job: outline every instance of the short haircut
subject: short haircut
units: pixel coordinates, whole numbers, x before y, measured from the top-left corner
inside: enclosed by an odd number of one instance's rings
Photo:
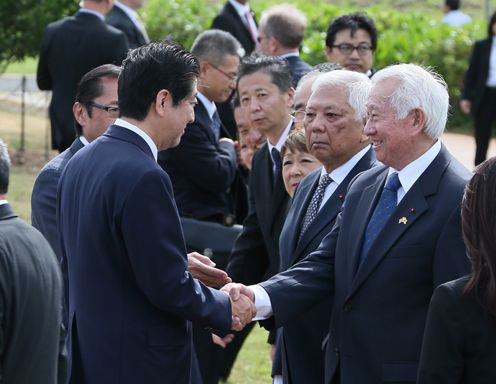
[[[283,159],[286,153],[291,152],[293,153],[298,152],[309,153],[308,147],[307,147],[305,134],[302,129],[294,129],[288,136],[283,144],[281,148],[280,154],[281,159]]]
[[[336,34],[343,30],[350,29],[352,37],[359,29],[365,30],[370,35],[372,47],[375,51],[377,47],[377,30],[372,19],[365,14],[360,12],[356,12],[340,16],[332,20],[328,28],[325,42],[326,46],[330,48],[334,45]]]
[[[293,5],[287,4],[283,4],[274,6],[263,12],[260,21],[260,27],[268,37],[275,37],[284,48],[298,48],[303,40],[307,21],[305,15]]]
[[[89,117],[92,117],[92,111],[90,107],[90,103],[103,94],[103,90],[102,79],[118,79],[121,68],[112,64],[105,64],[95,68],[86,73],[81,79],[78,85],[75,101],[80,103],[85,106]],[[74,123],[78,137],[82,135],[82,126],[75,120]]]
[[[118,92],[120,115],[142,121],[146,118],[147,114],[159,91],[166,89],[171,93],[173,107],[177,106],[181,101],[193,94],[195,82],[199,75],[199,65],[195,56],[178,45],[168,41],[163,42],[153,42],[134,49],[128,52],[127,58],[123,61],[122,68],[118,83]]]
[[[355,120],[359,122],[363,122],[367,116],[366,102],[371,88],[371,81],[365,74],[357,72],[345,70],[337,70],[320,75],[312,86],[312,93],[323,88],[336,87],[336,86],[343,87],[348,92],[348,103],[353,109],[355,113]]]
[[[214,65],[222,65],[227,55],[242,57],[244,56],[244,50],[239,42],[230,33],[217,29],[213,29],[202,32],[198,35],[194,41],[190,52],[200,61],[205,60]]]
[[[293,79],[287,61],[281,58],[271,57],[256,52],[242,59],[238,74],[237,82],[237,86],[239,86],[239,82],[242,77],[260,72],[264,73],[270,76],[273,84],[277,86],[281,93],[287,92],[293,85]]]
[[[0,139],[0,194],[6,194],[8,190],[9,182],[10,169],[11,163],[8,151],[7,145]]]
[[[297,85],[297,90],[308,80],[315,78],[324,73],[342,69],[342,68],[343,67],[338,64],[330,63],[320,63],[315,66],[308,72],[303,76],[300,79]]]
[[[496,22],[496,10],[492,15],[489,21],[488,28],[488,36],[490,39],[493,35],[492,27]]]
[[[452,10],[458,10],[460,7],[460,0],[445,0],[445,5],[449,7],[451,11]]]
[[[439,138],[445,130],[449,107],[449,97],[447,85],[443,78],[431,68],[413,64],[398,64],[389,66],[377,72],[371,79],[373,86],[383,81],[388,80],[396,81],[396,86],[394,91],[389,98],[390,104],[396,113],[396,118],[401,119],[406,117],[413,109],[420,108],[426,113],[426,122],[425,131],[426,135],[433,139]]]

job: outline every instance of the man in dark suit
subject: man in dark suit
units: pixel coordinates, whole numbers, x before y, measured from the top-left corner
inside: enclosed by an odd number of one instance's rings
[[[18,218],[11,208],[6,199],[9,181],[10,161],[6,145],[0,139],[0,297],[1,335],[0,339],[2,382],[21,384],[39,383],[46,384],[65,383],[66,363],[63,353],[62,310],[62,280],[58,263],[48,243],[38,231]]]
[[[296,86],[303,75],[311,70],[311,66],[300,58],[299,53],[299,48],[303,40],[306,26],[306,18],[303,13],[292,5],[287,4],[285,5],[278,5],[268,9],[262,15],[260,20],[259,35],[259,50],[263,53],[270,56],[283,58],[288,62],[293,79],[293,85]]]
[[[219,29],[231,33],[240,43],[244,49],[246,55],[250,55],[257,45],[258,37],[258,29],[254,15],[250,8],[248,0],[228,0],[218,15],[214,19],[211,26],[212,29]]]
[[[415,383],[427,310],[433,290],[438,285],[466,274],[470,270],[461,233],[460,204],[464,187],[471,174],[450,155],[439,139],[445,127],[449,104],[449,98],[445,82],[436,74],[412,63],[391,66],[376,73],[372,79],[372,88],[367,101],[368,120],[363,132],[371,139],[377,158],[384,166],[375,167],[358,175],[348,188],[343,208],[333,228],[316,250],[292,268],[251,289],[234,285],[224,289],[241,289],[255,300],[251,292],[256,292],[257,314],[262,318],[272,316],[276,326],[283,325],[329,296],[334,300],[325,357],[325,383],[372,384],[387,382]]]
[[[478,165],[486,159],[488,148],[493,126],[496,119],[496,111],[494,107],[496,104],[496,45],[495,41],[496,37],[496,12],[494,12],[489,22],[488,31],[488,38],[475,42],[470,59],[469,66],[465,75],[464,84],[460,106],[461,110],[466,114],[470,114],[474,117],[476,146],[475,165]]]
[[[375,156],[368,139],[363,133],[366,116],[365,104],[369,89],[369,80],[365,75],[349,71],[338,70],[301,79],[298,89],[304,82],[313,83],[311,96],[306,106],[305,130],[307,139],[307,146],[312,154],[324,165],[304,178],[298,187],[281,233],[279,244],[281,260],[280,270],[284,271],[299,262],[316,249],[322,240],[331,230],[343,203],[350,181],[359,173],[371,168],[375,162]],[[328,332],[332,303],[331,296],[327,298],[293,320],[286,323],[279,332],[276,351],[282,358],[284,383],[322,383],[324,379],[324,354],[322,348],[322,343]],[[325,118],[333,113],[339,116],[334,118]],[[299,91],[297,88],[295,101]]]
[[[108,383],[162,383],[164,378],[175,383],[189,383],[192,359],[190,320],[224,331],[239,328],[253,309],[246,300],[239,305],[221,292],[205,287],[186,271],[187,259],[181,227],[169,177],[156,162],[157,152],[178,145],[187,123],[193,121],[197,78],[199,74],[199,64],[194,56],[176,45],[165,43],[152,43],[131,51],[123,64],[118,87],[120,118],[103,135],[75,154],[64,170],[59,185],[58,215],[64,267],[68,270],[69,294],[69,333],[68,342],[71,364],[71,383],[89,382]]]
[[[31,200],[31,217],[32,225],[42,233],[50,244],[56,255],[58,260],[61,260],[60,241],[56,223],[57,189],[61,173],[74,154],[86,145],[104,133],[107,128],[113,123],[118,116],[119,112],[117,96],[117,80],[121,68],[111,64],[106,64],[93,69],[83,76],[79,84],[73,108],[74,123],[78,137],[69,148],[48,162],[42,169],[35,180]]]
[[[44,33],[40,51],[37,73],[37,82],[40,90],[52,90],[52,97],[49,109],[52,134],[52,148],[62,152],[72,144],[76,136],[73,127],[73,117],[72,108],[76,93],[77,85],[83,75],[93,68],[103,64],[113,64],[120,65],[125,56],[128,49],[128,43],[124,33],[104,23],[104,16],[110,9],[112,5],[112,0],[83,0],[81,9],[74,16],[64,18],[48,25]]]
[[[348,70],[364,73],[370,77],[375,73],[372,67],[374,54],[377,48],[377,42],[378,36],[376,27],[372,19],[365,14],[360,12],[356,12],[340,16],[332,20],[327,31],[325,43],[326,47],[325,50],[328,61],[332,63],[337,64]]]
[[[114,2],[114,5],[106,17],[106,22],[125,33],[129,44],[129,48],[133,49],[149,42],[150,40],[143,24],[136,10],[142,7],[144,3],[144,0],[121,0]]]

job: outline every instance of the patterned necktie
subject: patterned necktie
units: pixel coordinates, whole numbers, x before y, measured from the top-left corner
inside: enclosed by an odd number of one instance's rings
[[[333,180],[327,173],[320,176],[319,183],[313,195],[304,217],[302,223],[300,233],[300,238],[310,225],[313,221],[317,215],[324,196],[325,190]]]
[[[217,141],[220,139],[221,123],[220,117],[219,116],[217,111],[216,109],[214,113],[212,116],[212,124],[211,126],[214,133],[215,137]]]
[[[365,234],[364,240],[360,257],[360,266],[365,259],[369,251],[372,244],[382,230],[386,222],[397,206],[397,192],[401,185],[397,171],[389,176],[380,198],[368,224]]]
[[[277,182],[277,181],[281,176],[282,165],[279,151],[274,147],[273,147],[271,151],[271,155],[273,162],[274,166],[274,170],[273,177],[274,175],[273,181],[273,185],[275,186]]]

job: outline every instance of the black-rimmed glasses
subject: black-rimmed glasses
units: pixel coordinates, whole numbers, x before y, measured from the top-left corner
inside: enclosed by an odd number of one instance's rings
[[[227,77],[230,81],[235,82],[236,82],[237,78],[237,74],[230,74],[221,69],[215,65],[208,63],[209,65]]]
[[[357,52],[360,56],[364,56],[371,53],[373,47],[368,44],[361,44],[357,46],[345,43],[341,43],[343,44],[332,45],[332,47],[336,48],[344,55],[351,55],[354,50],[357,50]]]
[[[119,107],[118,107],[114,105],[103,105],[92,101],[88,103],[88,106],[96,108],[102,110],[106,111],[110,116],[114,117],[118,117],[120,112]]]

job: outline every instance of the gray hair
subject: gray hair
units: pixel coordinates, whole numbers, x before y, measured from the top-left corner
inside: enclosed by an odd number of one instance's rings
[[[9,182],[9,178],[11,163],[8,151],[7,145],[0,139],[0,194],[4,194],[7,193],[8,189]]]
[[[307,22],[306,17],[303,13],[294,6],[289,4],[281,4],[270,8],[261,14],[260,27],[268,37],[275,37],[284,48],[298,48],[303,40]]]
[[[413,64],[398,64],[389,66],[377,72],[372,79],[372,84],[375,85],[383,81],[391,79],[396,81],[397,87],[389,99],[391,107],[395,110],[397,119],[404,119],[413,109],[420,108],[426,113],[426,122],[424,131],[427,136],[433,139],[439,138],[444,131],[447,121],[449,106],[449,97],[447,85],[443,78],[431,68]]]
[[[326,73],[335,70],[342,69],[342,68],[339,64],[329,63],[320,63],[312,68],[312,70],[311,70],[301,77],[297,85],[296,91],[307,81],[309,80],[314,79],[324,73]]]
[[[244,56],[245,52],[238,40],[229,33],[218,29],[213,29],[202,32],[198,35],[194,41],[190,52],[200,61],[205,60],[214,65],[222,65],[227,55],[239,56],[240,58]]]
[[[348,104],[355,110],[355,121],[363,122],[367,117],[366,103],[371,87],[371,81],[365,74],[346,70],[334,70],[320,75],[312,86],[312,93],[323,88],[340,86],[345,88],[348,93]]]

